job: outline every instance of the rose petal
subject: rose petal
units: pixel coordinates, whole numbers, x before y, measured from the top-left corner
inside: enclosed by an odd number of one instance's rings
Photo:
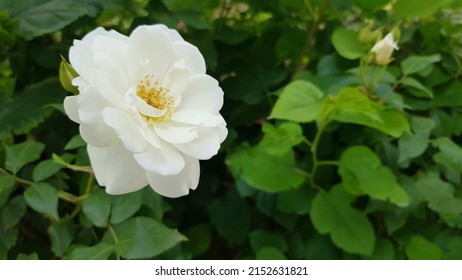
[[[103,147],[111,145],[117,141],[117,136],[114,130],[110,127],[106,125],[102,120],[98,122],[90,123],[81,123],[80,128],[79,126],[80,134],[87,143],[96,147]]]
[[[215,132],[209,128],[203,127],[197,127],[198,137],[188,143],[174,144],[175,147],[183,153],[192,157],[202,160],[210,159],[212,156],[216,155],[219,149],[220,145],[220,140]]]
[[[221,115],[217,115],[211,114],[209,112],[190,109],[185,109],[176,112],[171,118],[173,121],[197,126],[214,127],[219,124],[225,122]]]
[[[109,56],[104,54],[95,54],[94,59],[95,66],[94,71],[94,75],[92,81],[92,83],[97,91],[108,100],[111,104],[115,105],[119,108],[126,109],[125,98],[125,94],[129,88],[128,83],[125,71],[121,67],[119,63]]]
[[[184,59],[188,68],[192,70],[192,74],[206,74],[206,66],[204,58],[197,47],[187,42],[183,41],[177,41],[173,43],[174,55],[178,58]]]
[[[72,121],[77,122],[75,123],[80,123],[79,112],[78,114],[79,106],[79,96],[67,96],[64,100],[64,108],[66,113]]]
[[[168,34],[161,29],[154,26],[139,26],[134,30],[130,36],[129,49],[129,72],[134,74],[137,78],[141,80],[147,75],[152,75],[154,80],[162,81],[167,73],[173,58],[172,41]]]
[[[194,139],[198,137],[198,135],[195,127],[178,126],[174,122],[168,121],[163,122],[155,125],[154,128],[155,131],[160,138],[169,143],[185,143],[190,142]]]
[[[82,122],[92,123],[93,122],[102,122],[102,110],[112,104],[108,100],[103,97],[93,86],[88,86],[85,91],[80,94],[79,107],[79,117]]]
[[[140,113],[146,116],[151,117],[160,117],[164,115],[167,111],[166,109],[162,110],[160,110],[148,104],[144,100],[137,96],[136,97],[136,107],[139,112]]]
[[[190,157],[185,156],[185,167],[180,173],[176,175],[166,176],[162,176],[155,173],[149,172],[147,174],[148,181],[152,188],[158,193],[164,196],[173,198],[183,196],[188,194],[190,189],[196,189],[199,182],[200,172],[200,168],[199,161]]]
[[[166,80],[162,84],[164,87],[169,89],[169,95],[174,97],[175,99],[179,99],[184,90],[191,75],[191,70],[185,64],[184,60],[178,60],[173,66],[170,70],[166,77]]]
[[[148,146],[148,143],[140,133],[140,129],[137,124],[133,117],[129,114],[119,109],[111,107],[106,107],[103,111],[103,118],[105,123],[114,129],[116,133],[126,149],[133,153],[140,153],[146,150]]]
[[[162,176],[167,175],[174,175],[179,173],[185,166],[185,162],[183,157],[181,153],[171,145],[161,141],[160,149],[153,146],[149,146],[143,153],[135,154],[134,157],[138,164],[148,171],[150,172],[154,172]]]
[[[94,147],[89,144],[87,148],[91,164],[94,170],[96,179],[100,185],[106,187],[106,192],[110,194],[123,194],[136,191],[146,186],[148,182],[145,171],[138,165],[134,159],[132,154],[125,149],[120,142],[110,146],[102,148]]]
[[[156,24],[155,27],[160,29],[166,33],[168,34],[172,41],[184,41],[184,40],[180,34],[179,34],[177,30],[168,28],[168,27],[162,24]]]
[[[195,75],[190,77],[188,84],[183,92],[181,102],[177,108],[179,110],[187,109],[200,110],[204,110],[212,114],[217,114],[221,108],[223,104],[223,93],[222,89],[218,86],[218,81],[211,77],[207,75],[203,74]]]

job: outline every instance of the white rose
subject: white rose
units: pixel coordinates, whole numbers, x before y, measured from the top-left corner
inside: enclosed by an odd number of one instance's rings
[[[184,41],[178,32],[163,25],[139,26],[127,37],[115,31],[107,31],[102,28],[98,28],[88,34],[81,40],[75,40],[69,54],[70,62],[79,75],[72,83],[79,88],[79,95],[67,97],[64,102],[65,111],[72,120],[80,124],[80,134],[87,143],[88,154],[98,183],[106,187],[106,191],[111,194],[122,194],[139,190],[149,184],[159,194],[169,197],[177,197],[188,194],[189,190],[197,187],[200,173],[199,160],[207,160],[216,154],[227,135],[226,123],[219,112],[223,104],[223,93],[216,80],[207,74],[204,58],[196,47]]]
[[[391,62],[391,60],[392,54],[395,49],[397,50],[399,49],[397,44],[394,40],[393,35],[392,33],[389,33],[381,40],[376,43],[371,50],[371,51],[375,53],[375,62],[379,65],[386,65]]]

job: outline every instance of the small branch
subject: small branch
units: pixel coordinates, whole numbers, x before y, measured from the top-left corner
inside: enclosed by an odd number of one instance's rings
[[[70,193],[60,190],[57,193],[58,197],[63,200],[71,203],[76,204],[78,201],[78,197]]]

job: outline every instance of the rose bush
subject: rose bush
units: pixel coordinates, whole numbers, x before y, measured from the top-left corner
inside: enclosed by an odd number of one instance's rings
[[[189,189],[196,189],[199,179],[199,160],[206,160],[215,155],[227,134],[226,123],[219,112],[223,104],[223,93],[216,80],[207,75],[203,57],[196,47],[184,41],[176,30],[168,29],[165,25],[139,26],[127,37],[115,31],[107,31],[102,28],[98,28],[88,34],[81,40],[76,40],[70,50],[69,56],[70,62],[78,74],[72,83],[79,88],[79,95],[67,97],[64,103],[66,112],[72,120],[80,124],[80,134],[88,144],[88,152],[98,183],[106,187],[106,191],[111,194],[122,194],[139,190],[148,184],[159,194],[169,197],[176,197],[188,194]]]

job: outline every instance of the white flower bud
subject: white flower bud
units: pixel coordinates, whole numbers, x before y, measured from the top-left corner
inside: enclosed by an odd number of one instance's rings
[[[375,55],[375,62],[379,65],[386,65],[390,63],[391,61],[392,54],[395,49],[398,50],[398,46],[394,40],[393,35],[392,33],[388,33],[384,38],[376,43],[371,50]]]

